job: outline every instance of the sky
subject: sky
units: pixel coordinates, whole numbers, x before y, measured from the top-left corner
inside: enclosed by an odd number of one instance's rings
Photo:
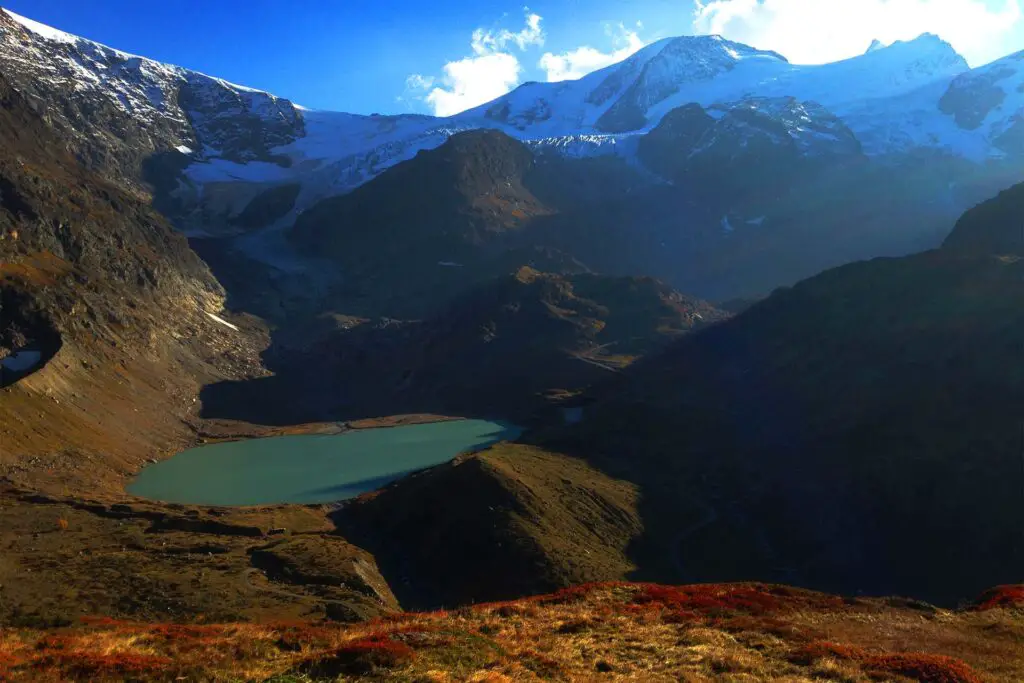
[[[622,60],[653,41],[670,36],[713,33],[760,48],[778,51],[795,63],[823,63],[862,54],[874,38],[886,44],[931,32],[948,40],[974,67],[1024,49],[1024,0],[534,0],[527,5],[499,0],[303,0],[88,0],[0,0],[3,6],[32,19],[131,53],[190,68],[285,97],[306,107],[364,113],[423,113],[447,115],[487,102],[528,81],[555,81],[576,78]]]

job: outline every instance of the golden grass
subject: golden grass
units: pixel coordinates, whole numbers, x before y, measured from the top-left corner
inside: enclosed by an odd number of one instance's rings
[[[170,681],[175,680],[242,681],[376,680],[493,682],[535,680],[706,681],[835,681],[859,683],[876,680],[918,680],[936,683],[1024,680],[1024,613],[1016,608],[958,612],[939,611],[932,620],[876,599],[842,603],[828,596],[761,585],[702,586],[679,589],[632,584],[596,584],[551,595],[442,612],[400,614],[357,625],[309,623],[198,625],[141,624],[98,618],[61,632],[0,631],[0,680]],[[917,624],[918,640],[909,635],[895,648],[892,633],[904,630],[907,623]]]

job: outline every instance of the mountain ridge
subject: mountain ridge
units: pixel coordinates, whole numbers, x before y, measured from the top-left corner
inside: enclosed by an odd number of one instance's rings
[[[835,110],[861,136],[876,141],[867,151],[875,155],[905,144],[944,149],[953,154],[982,160],[993,146],[993,130],[966,130],[946,125],[946,115],[924,100],[907,112],[901,103],[889,114],[866,116],[850,98],[900,100],[925,84],[942,85],[968,71],[967,63],[939,38],[927,34],[911,41],[902,41],[860,56],[818,67],[792,65],[776,53],[756,49],[713,36],[687,36],[664,39],[623,61],[577,80],[554,84],[525,84],[494,101],[446,119],[421,116],[360,116],[302,109],[286,100],[189,71],[139,58],[148,69],[170,78],[183,74],[217,93],[266,101],[270,107],[260,127],[282,112],[285,120],[270,136],[240,122],[237,130],[193,133],[184,115],[172,115],[152,149],[173,156],[179,146],[189,151],[176,162],[174,191],[189,208],[179,219],[187,224],[193,211],[239,213],[254,196],[253,187],[239,188],[239,179],[254,187],[299,182],[304,186],[296,205],[298,211],[323,198],[348,191],[422,149],[436,147],[455,131],[495,126],[516,138],[566,154],[629,154],[628,137],[655,126],[671,109],[695,101],[705,106],[750,95],[764,97],[787,96],[813,101]],[[61,42],[35,34],[32,62],[49,64],[57,53],[78,46],[80,52],[114,51],[82,38]],[[216,206],[202,207],[203,187],[224,187]],[[205,139],[229,145],[198,144]],[[829,84],[843,82],[845,91]]]

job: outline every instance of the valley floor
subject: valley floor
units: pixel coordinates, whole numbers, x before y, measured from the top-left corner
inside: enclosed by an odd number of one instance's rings
[[[609,680],[660,681],[922,681],[934,683],[971,683],[1024,680],[1024,585],[991,591],[973,607],[952,612],[905,599],[851,599],[766,584],[711,584],[675,587],[650,584],[591,584],[543,596],[428,613],[400,613],[352,626],[307,623],[182,625],[126,622],[97,617],[58,632],[11,628],[0,632],[0,677],[6,680],[157,681],[274,681],[279,683],[330,680],[446,681]]]

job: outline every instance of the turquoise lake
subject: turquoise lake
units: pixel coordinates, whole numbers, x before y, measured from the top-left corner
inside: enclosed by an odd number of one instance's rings
[[[283,503],[322,503],[347,499],[379,488],[407,474],[449,461],[459,454],[518,437],[522,430],[510,424],[480,420],[457,420],[453,421],[387,428],[355,430],[335,435],[299,435],[210,444],[185,451],[167,460],[144,468],[126,490],[133,495],[159,501],[188,504],[238,506]]]

